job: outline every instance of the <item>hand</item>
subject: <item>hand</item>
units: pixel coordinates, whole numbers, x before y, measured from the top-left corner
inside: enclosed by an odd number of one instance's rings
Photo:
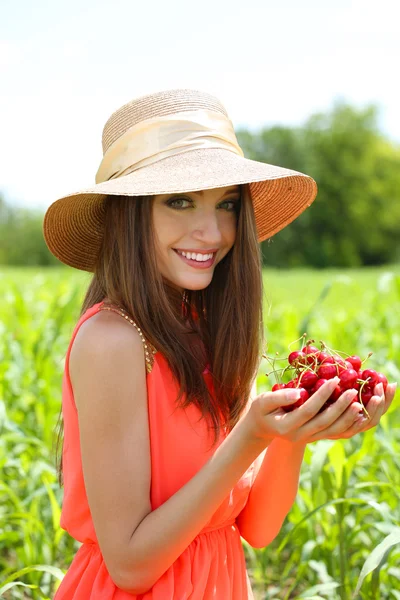
[[[382,383],[379,383],[374,390],[375,395],[371,397],[366,408],[369,414],[364,421],[356,421],[347,429],[338,434],[330,436],[324,439],[347,439],[357,434],[372,428],[378,425],[381,417],[387,412],[395,396],[397,383],[392,383],[387,385],[386,391],[384,394]]]
[[[287,413],[281,408],[296,402],[287,398],[291,390],[283,389],[258,395],[253,401],[244,418],[247,422],[248,437],[252,441],[261,439],[267,444],[275,438],[280,438],[295,443],[305,444],[327,438],[327,435],[339,435],[350,429],[362,408],[361,404],[353,401],[357,390],[347,390],[330,406],[320,413],[319,411],[330,396],[340,380],[337,377],[326,382],[311,396],[302,405]]]

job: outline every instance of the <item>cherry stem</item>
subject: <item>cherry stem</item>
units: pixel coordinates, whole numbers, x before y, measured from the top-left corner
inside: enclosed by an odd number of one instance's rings
[[[303,335],[301,337],[294,341],[289,344],[288,348],[290,351],[291,346],[301,340],[304,340],[307,335],[307,333],[303,333]],[[301,345],[304,345],[303,341]]]

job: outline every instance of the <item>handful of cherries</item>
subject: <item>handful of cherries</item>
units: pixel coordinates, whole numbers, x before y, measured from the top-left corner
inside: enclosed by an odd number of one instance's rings
[[[282,407],[285,412],[289,412],[300,406],[328,380],[338,376],[341,380],[328,399],[321,408],[319,413],[335,402],[343,392],[349,389],[355,389],[359,392],[351,402],[360,402],[365,409],[374,393],[375,386],[381,382],[385,393],[388,382],[385,375],[372,369],[363,369],[362,365],[373,353],[368,354],[367,358],[362,361],[360,357],[356,355],[341,357],[337,351],[330,351],[324,342],[320,340],[321,350],[313,344],[316,340],[308,340],[301,350],[291,352],[288,357],[288,366],[281,370],[281,378],[287,370],[294,371],[295,377],[287,383],[276,383],[272,388],[272,392],[285,388],[300,388],[300,398],[290,405]],[[273,370],[275,375],[279,370]],[[307,335],[305,333],[301,339]]]

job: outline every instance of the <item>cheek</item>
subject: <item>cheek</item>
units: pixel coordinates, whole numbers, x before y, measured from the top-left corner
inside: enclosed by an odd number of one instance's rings
[[[233,244],[236,238],[237,232],[237,217],[229,215],[229,217],[221,221],[220,225],[220,229],[221,233],[228,244]]]
[[[163,254],[168,251],[170,247],[176,245],[177,240],[181,239],[185,234],[184,220],[177,218],[175,214],[171,211],[165,211],[160,208],[159,210],[155,210],[153,214],[153,223],[155,235],[160,250]]]

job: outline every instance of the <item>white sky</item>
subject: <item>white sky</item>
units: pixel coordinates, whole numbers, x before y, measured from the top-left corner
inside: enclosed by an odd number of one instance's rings
[[[0,190],[8,202],[44,209],[61,196],[92,185],[102,157],[101,136],[104,124],[114,110],[135,97],[160,90],[185,87],[203,90],[213,94],[224,104],[236,129],[244,125],[253,130],[274,124],[300,125],[314,112],[331,110],[335,98],[341,98],[360,108],[374,101],[380,108],[379,124],[382,131],[394,141],[400,141],[400,85],[398,80],[400,51],[400,3],[396,0],[240,0],[202,0],[196,3],[185,0],[157,1],[109,0],[0,0]]]

